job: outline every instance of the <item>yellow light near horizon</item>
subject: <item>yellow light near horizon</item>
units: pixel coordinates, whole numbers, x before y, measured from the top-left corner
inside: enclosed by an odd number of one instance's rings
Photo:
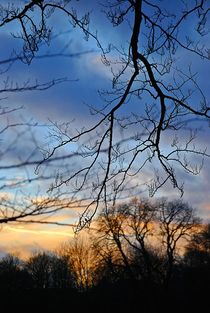
[[[41,235],[43,234],[47,235],[62,236],[66,236],[73,237],[74,235],[73,233],[67,232],[54,231],[42,230],[33,230],[24,228],[23,226],[19,227],[14,227],[6,226],[5,228],[11,231],[23,233],[32,233],[37,235]]]

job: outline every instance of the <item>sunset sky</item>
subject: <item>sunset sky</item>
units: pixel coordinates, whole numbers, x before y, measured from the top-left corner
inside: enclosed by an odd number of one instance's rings
[[[112,85],[112,73],[109,67],[101,63],[101,53],[95,41],[91,38],[87,41],[78,29],[71,26],[66,17],[59,13],[53,15],[49,21],[54,35],[49,45],[42,45],[30,65],[24,63],[19,60],[15,62],[3,62],[9,58],[14,58],[22,48],[22,42],[10,34],[17,34],[20,26],[15,22],[0,28],[1,48],[0,52],[1,94],[1,102],[0,106],[12,109],[22,108],[9,114],[0,115],[0,196],[15,201],[19,201],[28,197],[32,198],[38,195],[45,195],[52,181],[51,177],[36,181],[35,165],[17,168],[12,168],[12,164],[17,164],[25,160],[35,161],[42,159],[42,152],[53,144],[53,138],[49,135],[52,131],[52,123],[64,123],[71,122],[74,128],[92,125],[95,117],[89,113],[89,104],[99,108],[104,104],[97,90],[109,90]],[[21,224],[10,223],[1,225],[0,242],[0,256],[8,251],[19,252],[24,256],[36,249],[54,249],[62,242],[71,239],[74,235],[72,227],[68,226],[45,225],[39,224]],[[119,47],[123,45],[128,46],[130,31],[126,24],[114,28],[108,21],[96,0],[90,1],[73,1],[81,14],[88,10],[92,11],[90,29],[97,32],[101,43],[105,47],[112,43]],[[178,172],[178,176],[184,183],[185,194],[182,198],[199,211],[199,216],[210,221],[210,160],[206,159],[201,172],[199,176],[189,175],[183,172]],[[193,70],[198,72],[197,77],[209,103],[210,92],[209,63],[193,57],[189,60],[188,53],[178,55],[180,63],[184,65],[189,61],[192,65]],[[22,84],[27,81],[31,84],[40,83],[45,83],[54,79],[67,79],[45,91],[3,92],[4,88],[13,88]],[[191,126],[198,130],[198,147],[210,149],[209,144],[210,133],[208,122],[196,119],[191,122]],[[81,213],[81,207],[70,210],[64,210],[60,215],[50,217],[49,221],[61,221],[65,223],[76,223]],[[150,170],[142,172],[141,181],[135,193],[144,197],[148,197],[148,192],[143,183],[145,179],[149,179]],[[164,187],[157,193],[157,197],[164,196],[175,199],[180,194],[169,185]],[[195,27],[193,18],[185,23],[185,30],[193,36]],[[123,115],[130,111],[137,113],[141,110],[136,107],[136,102],[124,107]],[[171,10],[178,15],[176,1],[170,1]],[[48,169],[42,166],[38,175],[49,176]],[[208,45],[210,41],[209,35],[201,37],[201,43]],[[60,153],[69,153],[74,151],[74,147],[67,148]],[[117,56],[117,51],[113,51],[110,56],[113,61]],[[52,166],[49,170],[56,175],[57,168]],[[163,138],[166,150],[168,138]],[[23,5],[28,1],[16,1]],[[3,131],[8,125],[12,125],[8,130]],[[133,178],[134,187],[137,178]],[[197,101],[197,94],[193,100]],[[15,186],[10,187],[15,181]],[[1,1],[2,4],[9,1]],[[65,162],[61,165],[65,168]],[[35,150],[35,146],[40,149]],[[18,180],[21,184],[17,184]]]

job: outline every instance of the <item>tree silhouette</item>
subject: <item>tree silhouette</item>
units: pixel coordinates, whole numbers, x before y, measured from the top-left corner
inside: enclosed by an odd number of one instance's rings
[[[184,202],[179,200],[168,202],[165,199],[158,204],[158,220],[160,224],[160,236],[166,255],[165,265],[166,265],[164,281],[164,284],[167,288],[168,286],[173,274],[173,269],[177,259],[177,250],[179,246],[180,241],[188,238],[192,234],[193,234],[196,228],[200,224],[200,219],[196,215],[194,209]],[[183,247],[185,245],[182,243]]]
[[[123,265],[128,277],[133,280],[138,280],[147,281],[147,284],[154,283],[162,284],[167,288],[172,278],[175,266],[178,262],[180,257],[180,250],[184,251],[187,241],[194,233],[201,220],[196,215],[195,210],[186,203],[180,200],[172,201],[168,201],[164,199],[152,203],[147,200],[143,200],[133,199],[132,201],[115,207],[110,207],[103,210],[98,219],[96,241],[99,247],[97,249],[101,251],[102,259],[107,257],[114,256],[114,251],[118,251],[118,258]]]
[[[96,256],[90,242],[86,239],[81,237],[75,237],[74,239],[62,245],[58,251],[58,254],[63,258],[67,259],[70,270],[71,268],[72,279],[73,277],[74,286],[79,290],[83,291],[89,288],[94,285],[94,280],[95,276],[94,274],[97,262]]]
[[[21,260],[16,256],[11,254],[7,254],[7,255],[3,257],[0,261],[0,289],[2,290],[11,291],[15,291],[21,289],[27,289],[32,287],[32,282],[31,278],[28,273],[24,267],[24,262]]]
[[[37,252],[39,253],[34,253],[34,255],[30,257],[28,261],[27,262],[26,267],[33,280],[35,288],[49,288],[51,283],[51,256],[44,252],[43,253]]]
[[[193,268],[196,267],[204,267],[208,270],[209,270],[210,260],[210,225],[208,224],[206,225],[201,225],[197,232],[192,236],[187,246],[185,254],[185,261],[188,266]]]

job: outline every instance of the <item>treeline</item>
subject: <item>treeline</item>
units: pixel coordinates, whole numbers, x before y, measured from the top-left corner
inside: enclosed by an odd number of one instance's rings
[[[130,202],[115,207],[105,208],[84,235],[80,234],[70,241],[61,245],[55,252],[35,252],[26,260],[22,260],[16,256],[9,254],[0,259],[0,289],[3,294],[13,295],[15,304],[17,299],[24,291],[25,299],[22,303],[30,303],[35,294],[37,303],[34,307],[34,311],[39,310],[40,296],[43,300],[42,308],[46,311],[50,304],[50,312],[60,312],[68,300],[78,308],[90,308],[98,302],[103,304],[99,311],[125,310],[138,311],[141,305],[141,312],[167,311],[169,303],[174,303],[169,311],[187,310],[189,303],[200,306],[205,303],[205,296],[209,288],[210,278],[210,225],[201,223],[194,209],[184,202],[180,200],[173,201],[161,200],[152,203],[147,200],[134,199]]]

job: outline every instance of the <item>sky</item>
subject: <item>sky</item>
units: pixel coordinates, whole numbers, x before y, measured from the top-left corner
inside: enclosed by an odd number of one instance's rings
[[[106,66],[101,59],[101,52],[94,38],[84,39],[84,34],[77,28],[72,27],[65,15],[58,12],[52,15],[48,22],[52,30],[52,38],[49,44],[42,44],[31,63],[27,64],[19,60],[7,63],[3,61],[18,55],[22,49],[22,41],[14,37],[20,32],[20,27],[16,21],[0,28],[1,49],[0,54],[0,80],[1,98],[0,109],[15,110],[10,113],[0,115],[1,124],[0,133],[0,188],[1,198],[8,200],[12,203],[26,205],[34,198],[46,195],[59,170],[66,178],[73,168],[80,168],[81,164],[76,158],[41,167],[38,173],[35,173],[36,165],[21,167],[13,167],[13,165],[26,160],[35,161],[43,158],[43,153],[55,145],[59,138],[54,136],[58,124],[65,128],[67,123],[72,131],[93,125],[98,117],[90,114],[90,105],[99,109],[105,105],[98,91],[105,90],[112,90],[112,68],[115,72],[120,68],[118,49],[128,49],[130,32],[129,20],[116,27],[111,25],[104,13],[105,8],[99,5],[100,1],[93,0],[89,1],[71,1],[81,15],[90,10],[90,29],[93,33],[97,32],[101,45],[106,48],[111,43],[115,47],[107,57],[113,62],[112,66]],[[74,235],[72,227],[35,224],[13,224],[2,224],[0,236],[0,254],[10,251],[16,252],[21,251],[22,255],[26,255],[35,249],[54,249],[63,241],[71,239]],[[210,195],[209,191],[210,171],[210,161],[206,159],[200,174],[196,176],[186,174],[183,170],[177,169],[177,176],[184,184],[184,194],[183,199],[198,210],[199,215],[206,220],[210,219]],[[192,66],[208,102],[210,94],[209,81],[209,62],[190,55],[186,51],[178,50],[176,55],[177,63],[181,68],[187,67],[188,62]],[[144,184],[151,178],[152,173],[150,164],[141,174],[130,179],[129,183],[136,195],[145,197],[149,194]],[[208,122],[198,119],[192,119],[188,126],[198,129],[197,140],[198,147],[209,149],[209,127]],[[57,84],[46,90],[42,91],[3,92],[4,88],[10,88],[19,87],[25,84],[45,83],[57,79]],[[50,216],[49,221],[59,221],[71,223],[76,223],[83,209],[73,205],[72,209],[62,211],[60,215]],[[131,113],[140,114],[142,109],[137,99],[123,105],[119,116],[124,116]],[[185,22],[180,37],[190,36],[196,40],[195,21],[195,16]],[[156,197],[166,196],[170,199],[178,197],[178,192],[170,185],[166,185],[157,193]],[[58,151],[58,157],[73,152],[77,149],[77,142]],[[178,17],[181,9],[172,2],[162,1],[162,5],[170,8]],[[162,141],[163,149],[169,149],[169,137],[163,136]],[[210,37],[208,35],[200,37],[200,44],[208,45]],[[64,199],[72,194],[68,186],[60,191],[65,193]],[[123,135],[132,136],[136,128],[130,127]],[[197,90],[192,96],[193,105],[199,100]],[[180,140],[184,140],[187,130],[183,130]],[[33,18],[38,21],[39,13],[33,12]],[[140,102],[149,102],[149,97],[145,96]],[[142,33],[142,46],[147,43]],[[17,1],[20,5],[24,5],[28,1]],[[120,137],[120,133],[116,132],[116,142]],[[185,92],[190,87],[190,83],[186,85]],[[173,79],[170,73],[168,79]],[[88,195],[88,190],[83,193]],[[208,21],[206,27],[210,26]]]

